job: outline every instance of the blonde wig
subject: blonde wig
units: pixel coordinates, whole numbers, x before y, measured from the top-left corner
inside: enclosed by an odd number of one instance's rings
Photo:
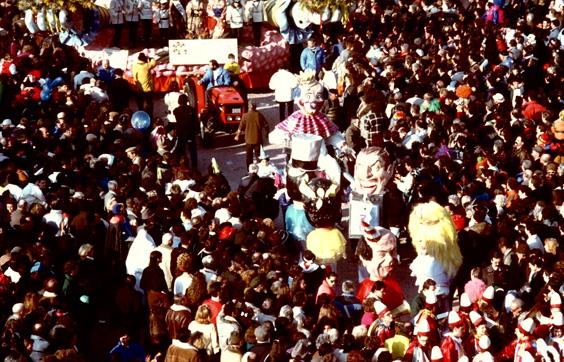
[[[418,254],[427,254],[433,256],[443,267],[445,272],[450,278],[454,278],[458,270],[462,263],[462,256],[457,241],[457,233],[449,212],[443,207],[434,201],[426,203],[418,204],[410,214],[408,227],[412,242]]]

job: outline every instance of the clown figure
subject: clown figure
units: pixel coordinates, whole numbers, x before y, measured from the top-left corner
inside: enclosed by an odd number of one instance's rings
[[[336,150],[347,152],[351,151],[346,146],[344,139],[337,126],[332,122],[320,111],[323,106],[327,93],[322,84],[316,80],[314,72],[307,71],[302,73],[298,76],[298,80],[300,92],[300,96],[297,102],[299,110],[293,113],[285,120],[277,124],[274,129],[269,135],[269,141],[273,144],[284,144],[288,149],[293,136],[299,134],[311,134],[321,137],[324,141],[321,147],[318,162],[319,168],[323,170],[331,181],[340,184],[341,174],[341,170],[336,160],[327,154],[327,150],[325,146],[331,146]]]
[[[427,279],[433,279],[437,284],[436,292],[439,303],[439,311],[447,310],[451,280],[455,277],[462,262],[462,256],[457,241],[457,233],[448,211],[443,207],[435,202],[428,202],[416,206],[410,215],[408,228],[416,251],[418,255],[413,261],[410,267],[412,274],[416,279],[416,284],[420,289]]]
[[[371,291],[374,284],[377,280],[383,281],[385,286],[382,301],[391,311],[403,304],[404,297],[403,292],[399,283],[390,276],[397,263],[397,240],[394,234],[390,230],[377,226],[371,226],[370,220],[363,219],[364,234],[357,244],[355,254],[357,255],[370,276],[362,281],[360,285],[356,296],[359,300],[363,301]]]

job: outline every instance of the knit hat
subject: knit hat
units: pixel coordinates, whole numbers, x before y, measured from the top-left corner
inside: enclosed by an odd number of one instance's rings
[[[448,315],[448,324],[451,329],[457,327],[463,326],[464,324],[459,314],[455,311],[450,311]]]
[[[478,312],[472,311],[469,314],[470,319],[473,325],[476,327],[480,326],[481,324],[485,324],[485,320],[483,318]]]
[[[471,308],[472,307],[472,303],[468,295],[465,292],[461,294],[460,299],[460,306],[461,310],[467,310]]]
[[[518,324],[518,328],[520,332],[526,335],[532,335],[533,332],[536,326],[533,319],[531,318],[527,318]]]
[[[434,346],[431,351],[431,361],[443,361],[443,355],[441,350],[440,347],[436,346]]]
[[[472,94],[472,90],[469,86],[464,84],[457,87],[455,93],[459,98],[468,99]]]
[[[493,302],[494,296],[494,287],[492,286],[488,286],[484,291],[482,295],[481,300],[486,303],[490,304]]]
[[[422,318],[417,324],[415,328],[414,334],[418,336],[428,336],[430,333],[430,326],[426,318]]]
[[[550,308],[553,309],[560,309],[562,304],[562,302],[560,294],[555,292],[552,292],[550,296]]]
[[[479,348],[485,351],[489,349],[491,345],[491,341],[489,337],[486,335],[484,335],[480,337],[478,343]]]
[[[390,311],[385,304],[379,301],[376,301],[374,304],[374,308],[379,318],[385,317],[386,313],[390,312]]]

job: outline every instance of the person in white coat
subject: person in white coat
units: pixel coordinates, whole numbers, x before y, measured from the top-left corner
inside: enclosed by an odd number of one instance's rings
[[[260,46],[261,34],[262,28],[262,24],[265,20],[264,4],[263,0],[248,0],[245,5],[245,17],[247,22],[251,23],[253,32],[254,44],[256,46]]]
[[[125,0],[125,21],[127,25],[128,31],[128,43],[132,48],[136,48],[137,36],[137,31],[139,20],[139,0]]]
[[[162,259],[159,265],[159,267],[163,270],[168,289],[172,292],[172,286],[173,276],[171,272],[171,254],[173,249],[172,245],[173,241],[173,235],[170,233],[165,233],[162,237],[162,243],[157,247],[154,250],[160,251],[162,255]]]
[[[120,46],[121,37],[125,18],[125,9],[124,0],[111,0],[109,9],[110,15],[110,23],[114,29],[113,46],[118,47]]]
[[[269,84],[269,88],[275,91],[275,99],[279,106],[279,121],[283,120],[293,112],[294,104],[292,95],[293,91],[298,85],[296,77],[294,74],[285,69],[281,69],[272,75]]]
[[[137,231],[137,235],[134,240],[130,248],[125,261],[126,269],[127,274],[134,276],[136,280],[135,289],[141,292],[144,292],[140,287],[140,282],[143,271],[149,264],[150,257],[150,253],[155,249],[156,245],[153,239],[143,226],[140,226]]]
[[[237,38],[240,42],[241,38],[241,31],[243,27],[244,23],[244,9],[240,1],[241,0],[235,0],[227,7],[226,14],[226,21],[228,24],[231,31],[231,37]]]
[[[168,0],[159,0],[159,8],[156,12],[156,19],[160,34],[160,47],[168,46],[169,33],[170,23],[170,12],[169,7]]]
[[[139,18],[142,25],[143,31],[142,43],[147,47],[151,46],[150,45],[151,34],[153,15],[152,4],[153,0],[138,0]]]

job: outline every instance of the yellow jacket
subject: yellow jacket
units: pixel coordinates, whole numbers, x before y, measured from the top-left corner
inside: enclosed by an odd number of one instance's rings
[[[153,78],[150,70],[156,66],[156,60],[151,60],[148,62],[144,62],[137,60],[132,69],[133,76],[135,83],[140,91],[145,92],[152,92],[154,89]]]

